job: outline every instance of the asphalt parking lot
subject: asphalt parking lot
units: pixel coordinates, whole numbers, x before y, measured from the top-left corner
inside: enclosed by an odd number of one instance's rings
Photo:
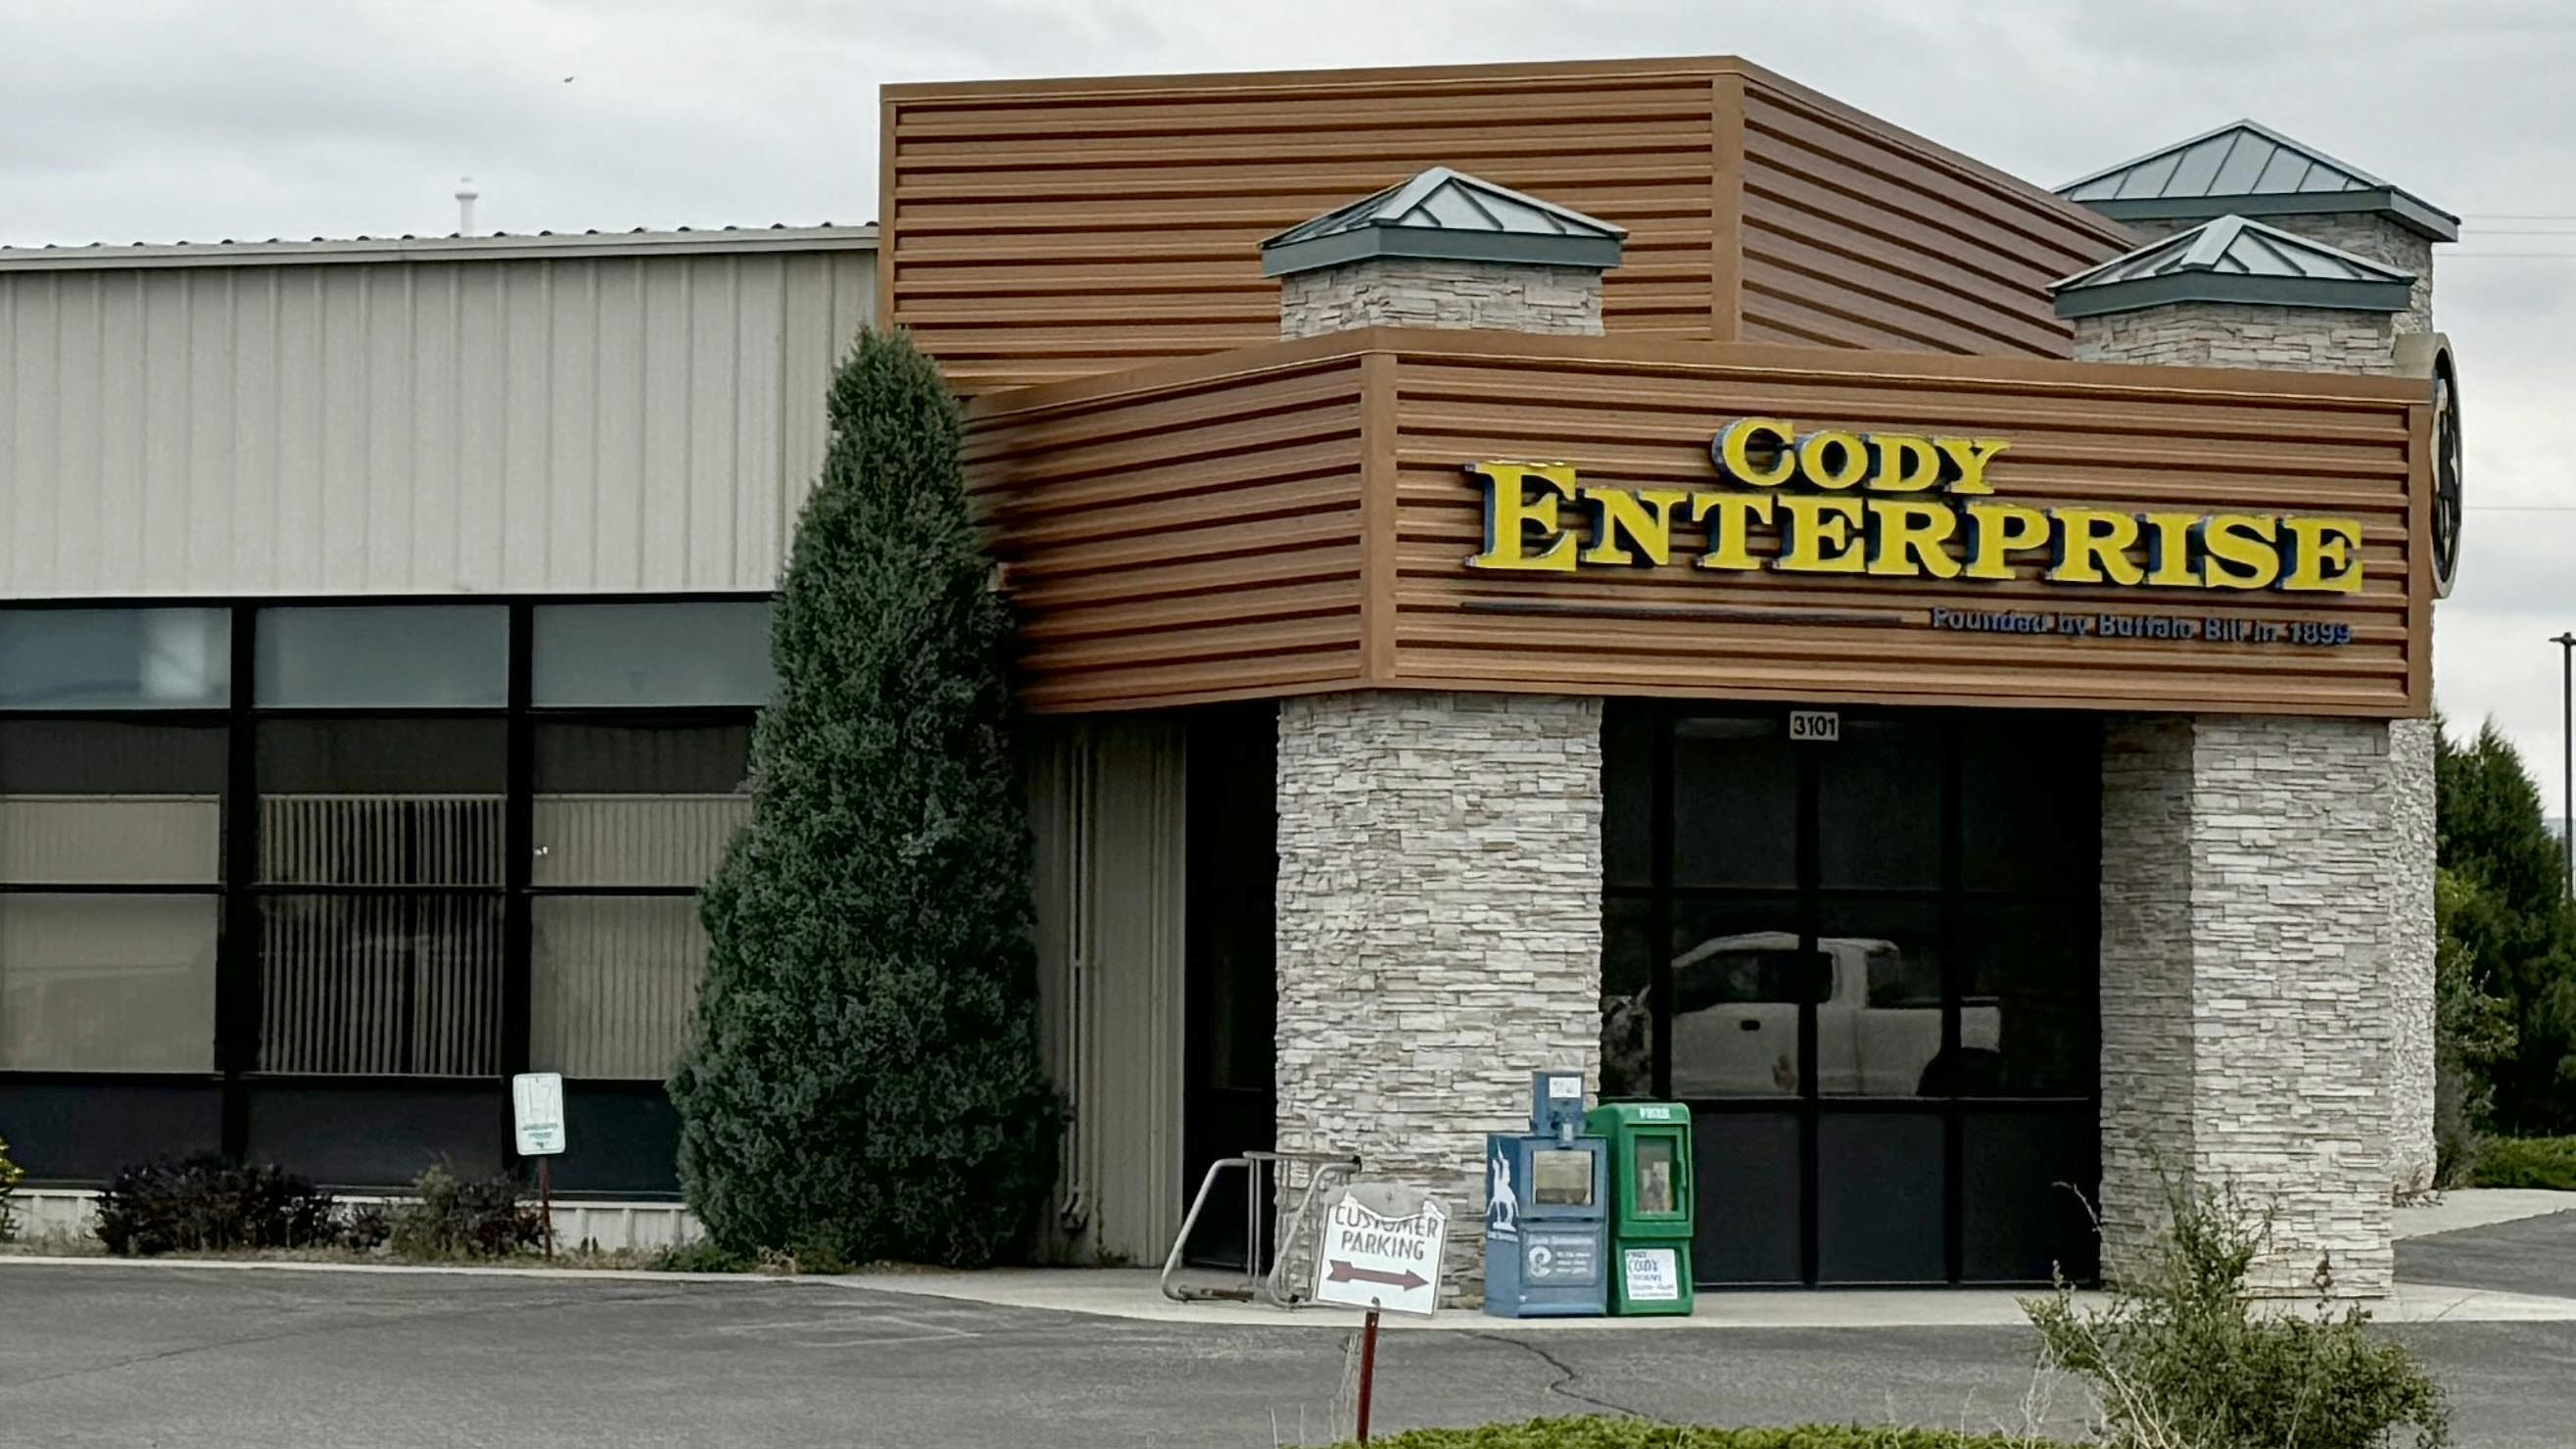
[[[925,1298],[837,1280],[669,1281],[0,1263],[0,1444],[295,1449],[305,1446],[775,1446],[1254,1446],[1326,1443],[1345,1371],[1345,1335],[1328,1329],[1151,1323]],[[1642,1333],[1414,1332],[1388,1334],[1381,1364],[1379,1424],[1462,1423],[1598,1407],[1711,1422],[1892,1421],[1985,1428],[2022,1425],[2033,1384],[2030,1335],[2016,1328],[1760,1329],[1694,1327]],[[2454,1391],[2462,1449],[2562,1449],[2576,1441],[2576,1323],[2453,1323],[2402,1328]],[[2576,1294],[2576,1213],[2403,1244],[2402,1272],[2425,1281]],[[2036,1407],[2039,1422],[2071,1436],[2085,1409],[2081,1388],[2066,1384]]]

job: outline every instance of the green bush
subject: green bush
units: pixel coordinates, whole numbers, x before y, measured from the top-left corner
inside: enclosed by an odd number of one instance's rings
[[[13,1202],[16,1186],[23,1177],[23,1170],[9,1158],[6,1140],[0,1140],[0,1244],[15,1239],[19,1227]]]
[[[1029,833],[1008,741],[1011,621],[970,517],[960,466],[960,416],[933,366],[903,334],[864,333],[831,385],[825,467],[804,509],[775,607],[771,646],[779,690],[755,727],[752,814],[701,899],[711,946],[690,1044],[669,1085],[681,1122],[679,1169],[686,1197],[716,1243],[733,1254],[793,1253],[799,1262],[899,1260],[982,1265],[1023,1247],[1051,1184],[1060,1112],[1039,1060]]]
[[[131,1166],[120,1170],[97,1198],[94,1234],[110,1253],[122,1256],[151,1256],[167,1253],[330,1246],[337,1237],[333,1199],[301,1177],[267,1165],[233,1164],[212,1153]]]
[[[2247,1288],[2250,1271],[2271,1249],[2274,1212],[2249,1213],[2233,1195],[2166,1182],[2169,1227],[2137,1261],[2121,1265],[2102,1307],[2079,1303],[2069,1287],[2023,1305],[2043,1338],[2043,1364],[2090,1377],[2100,1407],[2102,1440],[2116,1449],[2161,1449],[2165,1446],[2224,1446],[2228,1449],[2383,1449],[2405,1428],[2417,1449],[2436,1449],[2448,1443],[2448,1415],[2442,1392],[2404,1346],[2368,1331],[2369,1314],[2355,1306],[2334,1312],[2321,1300],[2310,1314],[2257,1305]],[[2319,1287],[2328,1283],[2328,1264],[2318,1265]]]
[[[382,1204],[369,1203],[351,1209],[338,1225],[338,1245],[353,1252],[371,1253],[383,1247],[390,1240],[392,1229],[392,1213]]]
[[[753,1260],[720,1247],[710,1239],[701,1238],[661,1248],[648,1263],[655,1271],[697,1273],[731,1273],[747,1271],[756,1265]]]
[[[2487,1138],[2481,1142],[2473,1171],[2473,1183],[2480,1188],[2537,1188],[2576,1192],[2576,1136],[2548,1138]]]
[[[1948,1431],[1890,1427],[1801,1426],[1785,1428],[1708,1428],[1656,1423],[1642,1419],[1591,1416],[1547,1419],[1469,1429],[1419,1429],[1388,1436],[1372,1436],[1372,1445],[1390,1449],[2045,1449],[2043,1442],[2015,1436],[1966,1434]]]
[[[483,1179],[459,1179],[441,1165],[425,1170],[412,1185],[414,1200],[398,1205],[390,1215],[388,1240],[395,1256],[414,1259],[501,1258],[542,1244],[545,1224],[539,1208],[524,1201],[521,1183],[506,1175]]]

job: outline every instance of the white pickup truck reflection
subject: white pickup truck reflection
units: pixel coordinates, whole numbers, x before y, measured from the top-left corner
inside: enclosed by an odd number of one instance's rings
[[[1899,1096],[1969,1094],[1991,1089],[2000,1069],[2000,1009],[1990,997],[1961,1002],[1959,1052],[1943,1058],[1938,969],[1929,961],[1907,959],[1898,944],[1881,938],[1823,937],[1807,960],[1807,974],[1821,986],[1817,1008],[1818,1089],[1825,1096]],[[1798,1025],[1802,970],[1796,935],[1774,930],[1711,938],[1676,957],[1671,966],[1673,993],[1670,1094],[1676,1098],[1794,1094],[1798,1089]],[[1650,1004],[1644,991],[1610,1002],[1605,1013],[1605,1080],[1628,1080],[1644,1087]]]

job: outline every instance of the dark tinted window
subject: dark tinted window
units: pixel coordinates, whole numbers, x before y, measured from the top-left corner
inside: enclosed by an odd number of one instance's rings
[[[1680,720],[1674,725],[1673,883],[1686,886],[1787,887],[1796,883],[1797,773],[1780,719],[1705,718]]]
[[[508,702],[508,609],[498,605],[462,606],[350,606],[265,609],[257,617],[257,701],[261,706],[388,707],[502,707]]]
[[[1940,885],[1944,739],[1938,722],[1845,719],[1839,742],[1816,745],[1818,885],[1828,888],[1934,888]]]

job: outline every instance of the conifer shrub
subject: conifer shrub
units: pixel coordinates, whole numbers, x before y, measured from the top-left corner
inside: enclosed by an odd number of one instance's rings
[[[754,730],[752,817],[701,897],[711,950],[690,1044],[669,1085],[682,1122],[679,1162],[684,1192],[718,1248],[735,1255],[794,1254],[800,1261],[990,1263],[1024,1243],[1051,1181],[1059,1112],[1039,1059],[1028,827],[1008,747],[1010,619],[972,525],[960,467],[961,417],[930,362],[902,335],[864,334],[831,384],[824,472],[805,506],[774,610],[771,644],[779,691]]]

